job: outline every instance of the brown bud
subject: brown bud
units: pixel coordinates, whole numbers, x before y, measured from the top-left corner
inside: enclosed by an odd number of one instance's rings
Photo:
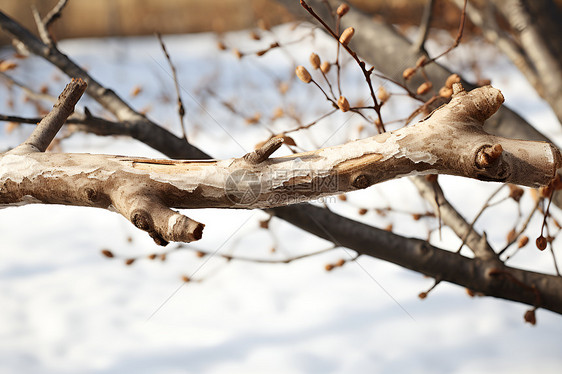
[[[423,300],[424,299],[427,297],[428,293],[426,292],[420,292],[418,295],[419,298]]]
[[[329,62],[326,61],[322,62],[322,63],[320,68],[323,73],[326,74],[330,71],[331,65]]]
[[[286,145],[295,146],[297,146],[295,141],[292,137],[286,136],[282,136],[282,137],[284,141],[283,143]]]
[[[378,94],[377,95],[382,103],[386,102],[390,97],[390,95],[387,91],[383,86],[380,86],[378,90]]]
[[[263,30],[266,31],[270,30],[270,26],[268,22],[263,19],[259,19],[257,22],[258,27]]]
[[[340,96],[340,97],[338,100],[337,104],[339,108],[342,112],[346,112],[349,111],[350,107],[349,103],[345,97],[344,96]]]
[[[295,71],[298,78],[305,83],[309,84],[312,80],[312,79],[309,73],[306,68],[300,65],[298,65]]]
[[[467,291],[468,296],[473,297],[475,296],[475,294],[473,290],[466,288],[466,293]]]
[[[247,125],[258,124],[261,118],[261,113],[257,112],[253,115],[253,116],[245,118],[245,121]]]
[[[167,257],[166,253],[161,253],[159,257],[161,261],[165,261]]]
[[[6,72],[6,71],[15,69],[18,65],[14,62],[9,60],[2,60],[4,61],[0,61],[0,72]]]
[[[343,3],[339,5],[336,12],[339,17],[343,17],[349,10],[349,6],[347,4]]]
[[[239,50],[235,48],[235,49],[232,50],[233,54],[239,59],[240,59],[244,56],[243,55]]]
[[[131,97],[135,97],[139,95],[142,91],[142,87],[138,85],[135,85],[131,91],[130,95]]]
[[[254,31],[251,31],[250,34],[250,38],[254,40],[260,40],[261,38],[259,34]]]
[[[409,79],[415,74],[416,70],[415,68],[407,68],[403,71],[403,75],[402,73],[404,79],[407,80]]]
[[[547,245],[547,240],[544,236],[540,235],[536,240],[536,245],[538,249],[542,251],[542,250],[546,249]]]
[[[525,322],[529,323],[532,325],[536,325],[536,318],[535,311],[536,310],[532,309],[525,312],[524,318]]]
[[[276,107],[274,110],[273,117],[271,118],[276,119],[278,119],[282,117],[283,117],[284,113],[283,109],[280,107]]]
[[[226,50],[227,48],[225,44],[221,41],[218,41],[217,44],[217,48],[220,50]]]
[[[347,46],[353,36],[355,31],[353,27],[349,27],[344,30],[339,39],[340,43],[345,46]]]
[[[359,215],[364,215],[369,211],[365,208],[360,208],[358,212]]]
[[[201,258],[205,256],[207,254],[204,252],[200,251],[196,251],[195,254],[198,258]]]
[[[524,190],[521,188],[517,186],[512,184],[508,184],[509,190],[510,190],[509,197],[516,201],[517,202],[519,202],[521,198],[524,193]]]
[[[421,214],[417,213],[416,213],[412,215],[413,219],[416,221],[420,220],[422,216]]]
[[[259,223],[260,228],[264,229],[268,229],[269,228],[269,224],[270,220],[268,219],[264,219],[266,220],[260,220]]]
[[[416,67],[418,68],[424,66],[424,65],[427,60],[426,56],[421,56],[416,62]]]
[[[528,244],[529,240],[528,236],[521,236],[518,242],[518,248],[521,248]]]
[[[334,266],[339,267],[343,266],[346,262],[346,260],[344,259],[339,259],[334,265]]]
[[[279,92],[283,95],[286,94],[289,88],[289,85],[285,82],[280,82],[278,86],[278,88]]]
[[[427,93],[432,87],[432,83],[430,82],[424,82],[418,87],[416,92],[417,92],[418,95],[423,95]]]
[[[460,83],[461,80],[459,75],[457,74],[451,74],[447,79],[445,83],[445,87],[452,89],[454,83]]]
[[[517,230],[513,229],[509,231],[506,237],[508,243],[510,243],[514,240],[516,239],[516,231]]]
[[[154,260],[157,256],[157,254],[153,253],[151,255],[150,253],[147,257],[151,260]]]
[[[338,195],[338,199],[340,199],[342,201],[347,201],[347,199],[346,195],[342,194],[340,195]]]
[[[101,252],[105,257],[112,258],[114,257],[114,255],[111,251],[107,249],[103,249]]]
[[[321,65],[321,62],[319,57],[316,53],[312,52],[309,59],[313,69],[319,69]]]
[[[125,265],[130,266],[128,265],[132,265],[135,261],[135,258],[130,258],[125,260]]]
[[[549,198],[551,195],[553,191],[553,186],[549,184],[548,186],[543,186],[539,188],[539,194],[541,198]]]
[[[191,281],[191,278],[186,275],[183,275],[182,277],[182,281],[187,283]]]
[[[439,96],[440,96],[444,98],[448,98],[452,96],[453,92],[452,88],[446,87],[442,87],[439,91]]]
[[[334,269],[334,265],[332,264],[326,264],[325,266],[325,270],[328,271],[330,271]]]
[[[383,229],[390,232],[392,232],[393,228],[393,224],[389,224]]]

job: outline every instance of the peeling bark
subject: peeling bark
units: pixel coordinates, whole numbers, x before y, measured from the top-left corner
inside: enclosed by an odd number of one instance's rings
[[[460,84],[456,84],[451,102],[437,110],[418,124],[380,135],[310,152],[275,158],[267,158],[282,144],[278,141],[268,142],[261,148],[241,158],[209,161],[175,161],[86,154],[55,154],[39,152],[20,146],[0,157],[0,204],[5,205],[38,202],[49,204],[82,205],[115,210],[131,221],[135,226],[146,231],[160,244],[175,241],[189,242],[200,238],[203,226],[169,208],[270,208],[292,204],[330,195],[366,188],[373,184],[408,175],[435,173],[457,175],[484,180],[507,182],[535,187],[550,183],[562,161],[559,151],[549,143],[506,139],[487,134],[482,128],[483,122],[501,106],[503,99],[500,91],[488,85],[466,93]],[[62,94],[59,100],[70,99]]]

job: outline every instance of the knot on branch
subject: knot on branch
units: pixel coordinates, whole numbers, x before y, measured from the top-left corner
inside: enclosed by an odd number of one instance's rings
[[[487,145],[483,147],[477,152],[476,159],[476,163],[479,168],[489,168],[495,165],[499,160],[502,154],[503,150],[501,144],[495,144],[493,145]]]
[[[360,174],[354,178],[352,182],[352,186],[358,189],[364,189],[370,186],[371,184],[368,176],[364,174]]]

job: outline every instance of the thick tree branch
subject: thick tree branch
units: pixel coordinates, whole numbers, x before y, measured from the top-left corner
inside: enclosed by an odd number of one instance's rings
[[[482,130],[483,122],[501,106],[503,98],[499,90],[486,86],[467,93],[456,83],[452,101],[436,111],[429,117],[415,125],[395,131],[333,147],[276,158],[268,158],[282,143],[274,140],[242,158],[209,162],[160,160],[85,154],[46,154],[18,148],[0,157],[0,205],[19,205],[31,202],[92,206],[116,210],[163,245],[170,241],[192,241],[201,238],[202,225],[168,208],[272,208],[334,194],[366,188],[373,184],[407,175],[433,173],[459,175],[478,179],[508,182],[536,187],[550,182],[561,162],[560,152],[548,143],[514,140],[489,135]],[[41,150],[50,142],[52,130],[44,131],[41,125],[36,130],[41,136],[32,135],[28,143]],[[65,117],[71,112],[66,105],[55,105],[53,112],[63,109]],[[53,114],[58,127],[65,119]],[[74,97],[62,95],[59,100],[71,101]],[[84,90],[84,82],[74,81]]]
[[[336,245],[349,248],[361,254],[381,259],[440,280],[463,286],[473,291],[492,296],[536,306],[562,314],[562,277],[538,273],[504,266],[495,260],[471,259],[458,254],[437,248],[422,240],[403,237],[384,230],[377,229],[359,222],[333,214],[324,209],[305,204],[295,206],[278,208],[273,211],[276,216]]]

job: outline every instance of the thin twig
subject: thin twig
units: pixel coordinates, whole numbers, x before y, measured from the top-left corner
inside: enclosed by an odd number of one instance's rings
[[[549,248],[550,251],[553,259],[553,262],[556,274],[559,276],[561,276],[558,266],[557,261],[554,250],[554,247],[552,241],[549,240],[548,242]],[[551,238],[550,233],[548,226],[546,226],[546,231],[548,239],[549,238]]]
[[[424,47],[427,37],[429,31],[429,27],[432,21],[435,2],[435,0],[428,0],[424,8],[420,25],[418,32],[418,36],[415,42],[412,46],[412,49],[416,52],[421,52],[425,53],[425,47]]]
[[[529,214],[518,233],[514,236],[512,240],[507,243],[505,247],[498,252],[498,256],[501,256],[510,246],[516,242],[521,235],[527,228],[532,218],[538,209],[540,203],[540,199],[537,199],[534,207]],[[519,248],[504,260],[504,262],[508,260],[514,256],[519,250],[521,248]]]
[[[423,64],[424,66],[429,64],[433,62],[443,56],[447,54],[454,49],[459,45],[463,35],[464,28],[466,16],[466,9],[468,1],[469,0],[464,0],[464,5],[461,14],[459,28],[454,43],[445,51],[437,56],[432,58],[428,60]]]
[[[380,126],[377,126],[377,130],[384,132],[385,131],[384,124],[380,111],[381,105],[378,101],[375,94],[371,79],[374,68],[367,69],[365,62],[360,59],[357,55],[348,45],[341,42],[339,37],[337,33],[328,25],[326,23],[304,0],[300,0],[301,6],[311,15],[337,40],[338,44],[342,46],[351,56],[356,62],[359,66],[363,74],[370,92],[371,97],[373,101],[374,107],[380,122]]]
[[[44,152],[56,135],[69,115],[74,111],[74,107],[85,91],[87,86],[86,82],[81,79],[72,79],[71,83],[67,85],[59,97],[50,113],[42,119],[27,140],[19,146],[15,148],[16,152],[19,149],[27,151],[35,151]]]
[[[182,100],[177,75],[176,69],[172,62],[160,33],[156,33],[158,39],[164,54],[168,62],[171,69],[175,87],[177,98],[178,108],[178,112],[180,120],[180,124],[182,132],[182,135],[186,142],[188,141],[184,122],[185,110]]]
[[[38,30],[40,36],[43,42],[51,47],[55,47],[55,41],[51,34],[49,30],[50,26],[61,16],[62,12],[68,1],[69,0],[60,0],[50,12],[42,19],[37,8],[35,4],[32,4],[32,11]]]
[[[474,225],[476,222],[487,208],[493,205],[497,204],[498,203],[491,204],[490,202],[506,185],[507,184],[503,184],[491,194],[482,207],[470,224],[467,232],[464,236],[461,244],[456,252],[459,253],[464,245],[466,244],[466,241],[468,237],[473,230]]]

